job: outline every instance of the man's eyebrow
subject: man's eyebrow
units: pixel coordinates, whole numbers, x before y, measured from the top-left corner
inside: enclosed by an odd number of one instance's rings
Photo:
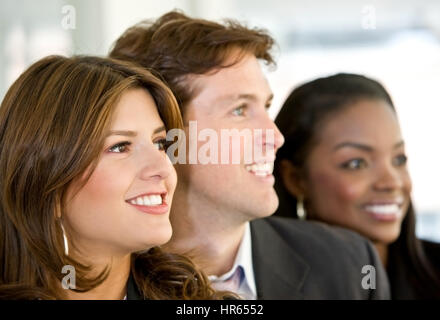
[[[335,151],[342,148],[347,147],[359,149],[364,151],[371,152],[374,150],[373,147],[370,146],[365,144],[355,142],[351,142],[347,141],[349,142],[343,142],[336,145],[333,149]],[[402,140],[394,145],[393,148],[394,149],[400,148],[400,147],[404,145],[404,141]]]
[[[397,149],[405,145],[404,141],[403,140],[399,142],[394,145],[394,149]]]
[[[237,96],[237,100],[241,99],[256,100],[257,100],[257,96],[253,94],[241,94]],[[272,93],[267,97],[266,101],[268,102],[272,100],[274,96],[274,94]]]
[[[251,100],[255,101],[259,99],[258,98],[257,95],[253,94],[241,94],[235,95],[237,94],[234,94],[230,95],[226,95],[218,98],[223,102],[228,103],[229,103],[233,101],[244,99],[247,100]],[[270,102],[273,99],[274,95],[272,92],[268,97],[267,96],[266,102]]]
[[[273,100],[274,96],[274,94],[272,93],[268,96],[267,101],[270,102]]]
[[[266,109],[269,109],[271,106],[272,101],[274,97],[274,94],[273,93],[271,94],[270,95],[266,101],[267,103]]]

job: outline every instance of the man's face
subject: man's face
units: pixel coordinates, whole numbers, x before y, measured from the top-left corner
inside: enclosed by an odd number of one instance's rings
[[[181,164],[177,166],[180,186],[187,192],[198,196],[188,197],[189,201],[187,205],[191,206],[191,201],[197,201],[211,212],[215,210],[222,213],[227,212],[231,214],[223,214],[222,218],[239,223],[270,215],[275,211],[278,205],[278,198],[273,188],[274,180],[272,173],[276,150],[283,144],[285,140],[267,113],[272,97],[272,93],[267,81],[255,56],[247,54],[237,64],[217,71],[191,77],[191,84],[196,90],[195,96],[185,108],[184,119],[187,138],[189,134],[188,125],[190,121],[197,121],[197,131],[213,129],[209,132],[215,132],[218,138],[218,164],[200,164],[200,151],[198,164]],[[242,133],[244,129],[252,133],[252,140],[262,147],[262,154],[254,156],[251,160],[244,156],[244,139],[237,145],[229,142],[227,146],[229,153],[228,164],[221,163],[222,152],[221,147],[225,140],[221,141],[222,131],[235,129]],[[205,145],[208,141],[198,141],[198,151]],[[232,158],[239,153],[238,163],[232,163]],[[255,129],[259,129],[262,134],[255,134]]]

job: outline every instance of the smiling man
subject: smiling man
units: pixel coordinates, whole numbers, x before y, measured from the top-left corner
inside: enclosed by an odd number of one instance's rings
[[[276,150],[283,144],[284,139],[267,113],[273,95],[259,62],[274,64],[270,51],[275,41],[263,30],[248,28],[234,21],[227,21],[223,24],[189,17],[179,12],[169,12],[157,20],[143,22],[128,29],[116,42],[110,54],[112,57],[132,61],[154,70],[167,82],[179,102],[185,125],[187,138],[191,122],[196,121],[198,134],[207,129],[221,137],[222,130],[251,131],[253,140],[263,150],[250,161],[245,159],[245,139],[240,138],[240,144],[228,144],[229,157],[240,154],[239,163],[193,163],[176,165],[179,181],[175,194],[171,215],[174,236],[165,249],[173,252],[186,253],[208,274],[216,287],[235,291],[247,299],[385,299],[389,297],[388,282],[374,250],[369,242],[354,233],[316,223],[271,217],[278,205],[278,198],[273,188],[274,180],[272,173]],[[375,272],[368,275],[361,273],[366,265]],[[362,286],[366,276],[372,276],[369,287]],[[197,149],[204,147],[198,142]]]

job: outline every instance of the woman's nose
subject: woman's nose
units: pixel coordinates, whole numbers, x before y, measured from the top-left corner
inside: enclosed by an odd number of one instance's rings
[[[144,180],[157,179],[162,180],[167,178],[171,173],[174,169],[170,160],[167,155],[165,151],[157,149],[156,147],[152,147],[147,150],[142,151],[142,155],[139,160],[140,178]]]
[[[399,170],[391,165],[385,165],[379,172],[378,177],[375,183],[375,189],[382,191],[392,191],[403,187],[403,178]]]

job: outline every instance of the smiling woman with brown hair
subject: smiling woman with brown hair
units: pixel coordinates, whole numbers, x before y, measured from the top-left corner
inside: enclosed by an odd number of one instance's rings
[[[276,214],[284,216],[298,216],[312,220],[317,220],[351,229],[370,239],[375,246],[388,272],[393,299],[440,298],[440,245],[417,239],[415,232],[415,213],[411,201],[411,181],[406,164],[405,147],[393,102],[383,86],[378,82],[363,76],[352,74],[338,74],[306,83],[293,90],[276,118],[276,123],[286,139],[285,145],[279,150],[275,164],[276,188],[280,198],[280,205]]]
[[[182,123],[176,101],[170,90],[159,80],[143,69],[115,60],[90,57],[68,58],[53,56],[38,61],[22,74],[9,90],[1,104],[0,115],[0,299],[7,299],[198,299],[212,299],[225,297],[223,293],[216,292],[208,285],[206,277],[197,270],[188,258],[163,252],[157,246],[166,243],[171,236],[169,210],[177,179],[175,171],[166,154],[166,131],[172,128],[180,128]],[[63,289],[62,280],[65,275],[62,271],[67,264],[74,267],[76,279],[75,288]]]

